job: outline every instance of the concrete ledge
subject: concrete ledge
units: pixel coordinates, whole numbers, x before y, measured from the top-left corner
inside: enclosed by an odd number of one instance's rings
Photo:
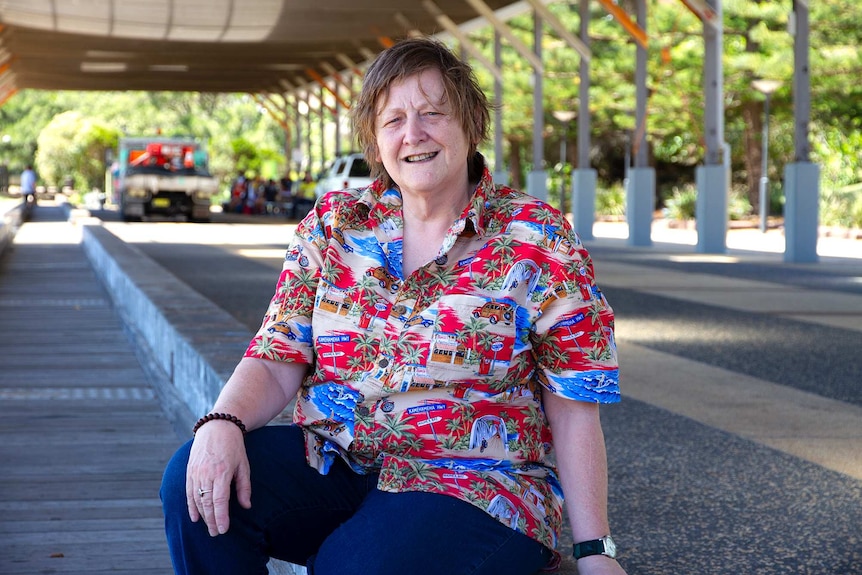
[[[84,225],[82,234],[84,248],[97,274],[108,290],[121,316],[148,346],[157,365],[164,371],[177,394],[196,418],[209,409],[244,351],[253,334],[226,312],[201,296],[134,247],[123,242],[100,225]]]
[[[16,234],[22,223],[26,220],[27,216],[25,204],[22,202],[13,208],[3,213],[0,219],[0,256],[4,251],[11,244]]]

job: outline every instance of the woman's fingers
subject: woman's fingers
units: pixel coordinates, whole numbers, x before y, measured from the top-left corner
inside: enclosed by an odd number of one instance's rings
[[[205,490],[199,489],[197,501],[199,505],[200,513],[208,529],[210,536],[215,536],[219,534],[216,522],[215,508],[216,490]]]

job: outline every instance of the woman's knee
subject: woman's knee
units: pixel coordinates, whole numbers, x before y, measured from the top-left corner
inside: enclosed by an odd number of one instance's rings
[[[552,553],[539,543],[499,522],[484,511],[470,504],[445,495],[422,493],[389,493],[376,491],[369,496],[361,509],[329,536],[309,563],[311,575],[363,575],[368,572],[383,575],[399,575],[403,573],[418,575],[467,575],[532,574],[548,564]]]
[[[186,496],[185,491],[186,477],[186,473],[191,445],[191,440],[177,450],[166,466],[163,476],[161,485],[160,494],[164,509],[166,514],[172,511],[181,511],[186,512]]]

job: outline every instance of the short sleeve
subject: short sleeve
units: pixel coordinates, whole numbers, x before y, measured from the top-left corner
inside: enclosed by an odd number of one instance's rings
[[[538,366],[537,377],[541,384],[556,395],[575,400],[598,403],[614,403],[620,400],[618,359],[614,337],[614,317],[613,310],[596,284],[591,257],[577,235],[569,226],[560,230],[571,248],[557,250],[550,258],[551,278],[533,334],[533,344]]]
[[[313,363],[312,313],[323,257],[323,228],[316,210],[312,210],[297,227],[295,234],[287,250],[281,273],[278,278],[274,293],[260,327],[248,346],[244,356],[286,362]]]

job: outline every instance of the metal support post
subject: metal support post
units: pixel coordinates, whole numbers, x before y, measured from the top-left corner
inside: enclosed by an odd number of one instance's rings
[[[320,140],[320,173],[322,174],[326,165],[326,156],[325,119],[325,112],[324,97],[325,93],[322,85],[319,90],[318,96],[320,104],[319,111],[319,130],[320,132],[319,136]]]
[[[590,89],[590,62],[582,56],[579,68],[580,85],[579,89],[578,126],[578,156],[577,169],[572,172],[572,216],[573,226],[583,240],[590,240],[594,239],[593,228],[595,217],[595,205],[597,181],[597,172],[590,167],[590,133],[591,121],[589,93]],[[580,18],[580,37],[585,46],[589,47],[589,23],[590,17],[589,0],[580,0],[579,10]]]
[[[493,175],[495,183],[500,184],[508,185],[509,181],[508,170],[505,169],[503,142],[502,108],[503,90],[503,85],[500,79],[495,78],[494,85],[494,102],[495,106],[494,113],[494,171]],[[502,66],[501,43],[501,35],[495,28],[494,37],[494,64],[498,69]]]
[[[544,167],[544,155],[543,151],[544,145],[543,133],[544,121],[543,96],[543,72],[541,67],[534,67],[534,73],[533,124],[533,169],[528,176],[527,187],[527,193],[543,201],[548,202],[547,179],[547,173]],[[542,34],[542,21],[538,13],[534,11],[534,47],[535,59],[541,62],[542,52],[541,48]]]
[[[768,174],[768,153],[769,147],[768,143],[771,93],[765,93],[764,114],[762,136],[762,151],[761,174],[759,182],[759,200],[760,232],[765,233],[768,228],[768,214],[769,202],[768,185],[769,181]]]

